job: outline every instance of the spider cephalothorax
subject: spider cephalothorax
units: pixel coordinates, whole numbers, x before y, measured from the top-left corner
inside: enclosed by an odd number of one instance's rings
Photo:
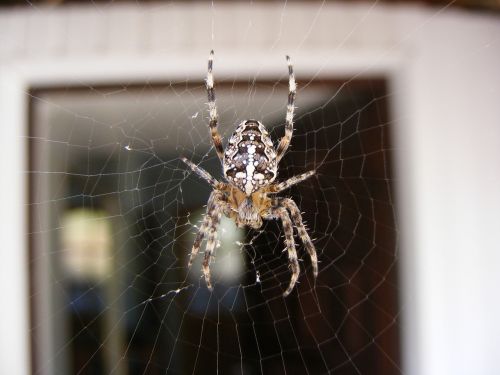
[[[221,138],[217,130],[217,109],[215,103],[214,81],[212,73],[213,51],[211,51],[208,66],[208,72],[206,82],[210,120],[209,125],[214,146],[222,165],[226,182],[217,181],[207,172],[185,158],[181,158],[191,169],[210,184],[214,189],[210,196],[205,217],[195,239],[189,261],[189,266],[198,252],[204,237],[208,236],[202,269],[208,289],[212,289],[210,277],[210,264],[216,244],[217,230],[222,214],[234,220],[239,227],[248,226],[255,229],[261,228],[263,219],[281,219],[285,236],[285,241],[292,275],[290,283],[284,293],[285,297],[292,291],[300,273],[293,231],[294,226],[311,259],[314,277],[318,274],[317,255],[313,244],[302,221],[300,211],[293,199],[276,197],[276,194],[312,176],[316,172],[310,171],[279,183],[274,183],[277,173],[277,166],[289,146],[293,132],[293,120],[296,85],[292,65],[287,55],[289,75],[289,90],[286,119],[285,134],[276,149],[264,125],[256,120],[247,120],[242,122],[233,133],[224,151]]]

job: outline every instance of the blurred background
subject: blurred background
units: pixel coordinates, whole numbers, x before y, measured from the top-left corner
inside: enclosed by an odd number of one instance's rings
[[[500,351],[499,254],[498,236],[500,203],[500,110],[498,104],[500,81],[500,7],[496,1],[281,2],[155,2],[7,1],[0,6],[0,89],[2,180],[0,270],[0,374],[206,374],[275,373],[306,374],[497,374]],[[316,168],[317,175],[284,193],[298,203],[318,251],[321,274],[313,280],[309,261],[296,237],[302,273],[295,291],[285,299],[281,296],[290,279],[280,223],[268,222],[258,231],[237,229],[230,220],[222,220],[213,275],[215,290],[210,294],[200,276],[200,262],[188,270],[186,262],[210,192],[209,185],[187,171],[178,156],[186,156],[221,180],[222,172],[209,138],[204,81],[209,50],[215,49],[214,67],[220,132],[226,140],[239,122],[251,118],[264,122],[276,143],[283,134],[288,82],[285,55],[293,56],[298,87],[295,131],[291,148],[280,164],[279,180]]]

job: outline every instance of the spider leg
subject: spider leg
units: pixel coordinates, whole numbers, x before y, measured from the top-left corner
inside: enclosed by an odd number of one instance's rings
[[[210,291],[212,287],[210,279],[210,263],[213,257],[213,253],[216,245],[217,232],[222,213],[226,213],[230,211],[230,205],[225,201],[222,193],[218,191],[214,191],[210,196],[207,206],[207,210],[202,224],[197,234],[193,244],[188,265],[190,267],[194,259],[197,255],[204,237],[208,234],[208,237],[205,252],[204,259],[202,263],[202,269],[207,286]]]
[[[289,56],[286,56],[288,66],[289,78],[289,90],[287,107],[285,127],[285,134],[282,138],[277,148],[277,162],[279,162],[284,155],[289,145],[292,138],[293,132],[293,122],[295,105],[296,91],[297,86],[296,83],[292,64]]]
[[[292,199],[286,198],[278,198],[278,205],[284,207],[290,211],[291,217],[294,224],[296,228],[300,238],[306,249],[310,257],[314,276],[316,278],[318,274],[318,265],[317,254],[313,243],[303,223],[301,214],[299,209],[296,203]]]
[[[274,193],[278,193],[296,184],[301,182],[314,175],[316,173],[315,169],[307,172],[300,175],[294,176],[282,182],[271,185],[270,190],[270,192]]]
[[[268,215],[269,218],[273,218],[277,217],[281,219],[284,231],[286,248],[288,252],[289,266],[292,273],[290,282],[288,287],[283,294],[284,297],[288,296],[293,289],[296,283],[300,273],[300,269],[298,261],[297,256],[293,234],[292,222],[286,208],[278,206],[271,209],[271,215]]]
[[[219,187],[220,183],[219,181],[218,181],[214,178],[206,171],[202,168],[198,166],[184,157],[181,157],[181,160],[191,168],[195,173],[207,182],[213,187],[215,188]]]
[[[222,140],[220,135],[217,129],[218,119],[214,86],[214,80],[212,72],[214,51],[212,50],[209,57],[208,64],[208,69],[206,81],[206,86],[208,99],[209,115],[209,126],[211,133],[212,140],[216,151],[221,162],[223,161],[224,152],[222,144]]]
[[[210,264],[213,257],[213,253],[216,245],[217,239],[217,233],[218,227],[220,223],[222,212],[226,210],[227,204],[220,195],[214,195],[214,203],[211,210],[206,215],[210,217],[210,221],[208,229],[208,237],[205,251],[204,258],[202,265],[202,269],[207,287],[209,290],[213,290],[211,282]]]
[[[201,244],[207,232],[207,230],[211,223],[211,219],[207,212],[205,215],[201,226],[197,233],[194,243],[193,242],[191,253],[189,258],[188,267],[191,267],[193,261],[197,255],[201,246]]]
[[[188,264],[188,268],[191,266],[199,251],[202,242],[212,222],[211,213],[214,211],[216,203],[215,198],[216,200],[216,192],[212,192],[208,200],[207,209],[201,226],[196,235],[195,240],[193,244]]]

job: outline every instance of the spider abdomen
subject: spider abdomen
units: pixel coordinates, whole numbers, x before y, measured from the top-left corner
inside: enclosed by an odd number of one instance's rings
[[[237,128],[231,137],[225,151],[223,164],[225,176],[230,182],[248,195],[248,196],[265,186],[273,182],[277,174],[276,152],[271,139],[263,124],[255,120],[248,120],[242,122]]]

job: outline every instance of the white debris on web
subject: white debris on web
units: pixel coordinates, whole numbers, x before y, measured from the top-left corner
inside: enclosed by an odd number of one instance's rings
[[[256,283],[260,283],[261,281],[260,277],[260,273],[257,269],[256,274]]]

